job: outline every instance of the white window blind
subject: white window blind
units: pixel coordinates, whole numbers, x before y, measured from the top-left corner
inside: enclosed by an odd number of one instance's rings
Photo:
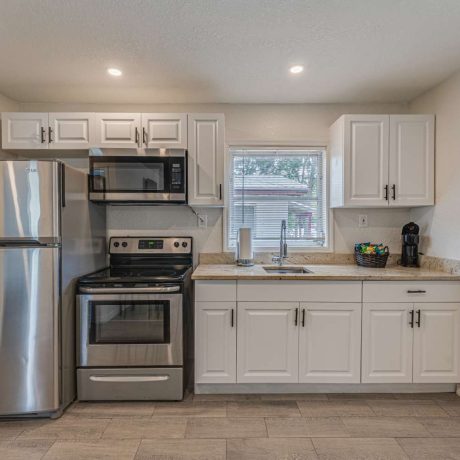
[[[227,247],[235,248],[239,227],[252,227],[254,248],[275,248],[279,247],[280,227],[282,219],[287,220],[287,243],[292,248],[324,248],[327,244],[328,216],[326,198],[326,155],[324,149],[254,149],[230,148],[229,202],[227,224]]]

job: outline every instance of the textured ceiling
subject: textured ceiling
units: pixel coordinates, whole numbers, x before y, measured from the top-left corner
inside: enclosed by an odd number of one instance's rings
[[[407,101],[446,78],[460,66],[460,0],[119,0],[0,0],[0,93],[22,102],[104,102],[163,103],[218,102],[241,103],[388,102]],[[116,80],[106,74],[106,67],[120,67],[125,74]],[[304,64],[305,72],[299,75],[290,75],[287,68],[294,64]]]

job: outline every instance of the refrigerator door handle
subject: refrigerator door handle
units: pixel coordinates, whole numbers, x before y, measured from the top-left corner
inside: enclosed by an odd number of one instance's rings
[[[65,164],[63,163],[61,163],[61,203],[62,207],[66,207],[66,202],[65,183]]]

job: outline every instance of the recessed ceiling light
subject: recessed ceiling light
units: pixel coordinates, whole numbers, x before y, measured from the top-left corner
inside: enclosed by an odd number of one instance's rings
[[[120,69],[114,68],[108,68],[107,71],[111,76],[115,76],[117,77],[122,75],[122,71]]]
[[[290,68],[290,72],[294,74],[297,74],[303,72],[304,68],[303,66],[299,65],[295,65],[291,67]]]

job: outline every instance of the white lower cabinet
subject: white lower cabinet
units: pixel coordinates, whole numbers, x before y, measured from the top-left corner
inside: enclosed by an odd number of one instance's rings
[[[460,352],[459,348],[460,324],[460,303],[365,303],[363,307],[362,370],[362,383],[454,383],[460,381]]]
[[[361,329],[361,303],[319,303],[317,304],[300,304],[300,313],[299,358],[299,383],[360,383]]]
[[[459,342],[460,332],[460,303],[444,303],[437,304],[429,303],[427,304],[415,304],[415,313],[416,323],[414,331],[414,348],[413,379],[414,383],[456,383],[460,381],[460,346]]]
[[[242,383],[260,384],[377,383],[385,384],[438,383],[460,383],[460,301],[460,292],[456,283],[430,281],[426,282],[362,282],[364,303],[359,302],[359,295],[352,292],[356,285],[343,283],[345,300],[337,301],[338,283],[292,282],[206,281],[195,283],[195,380],[197,384]]]
[[[410,324],[413,305],[406,303],[364,303],[363,308],[362,331],[362,383],[412,383],[413,329]]]
[[[196,315],[195,324],[195,379],[196,383],[236,383],[236,302],[195,302],[195,308]]]
[[[298,383],[298,371],[299,303],[295,302],[238,302],[237,375],[237,383]]]

